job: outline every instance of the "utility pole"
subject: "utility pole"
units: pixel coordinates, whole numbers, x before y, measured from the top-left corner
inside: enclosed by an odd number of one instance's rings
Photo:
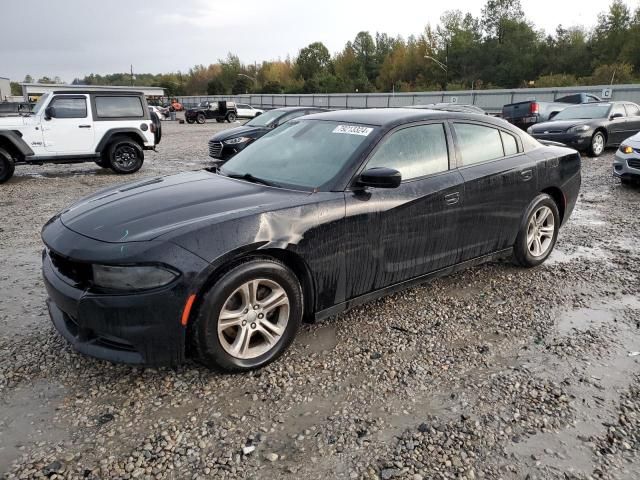
[[[131,83],[132,88],[134,84],[134,75],[133,70],[133,66],[131,63],[130,67]]]

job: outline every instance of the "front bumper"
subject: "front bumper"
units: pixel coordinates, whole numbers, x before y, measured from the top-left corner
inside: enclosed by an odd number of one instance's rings
[[[70,278],[73,267],[61,267],[60,252],[72,237],[77,236],[84,252],[93,251],[98,258],[95,263],[102,263],[101,252],[104,243],[81,236],[68,230],[61,236],[59,232],[48,237],[42,233],[45,239],[64,237],[64,242],[55,241],[56,251],[52,252],[49,244],[43,253],[43,277],[48,296],[47,304],[52,322],[61,335],[79,352],[107,361],[149,366],[167,366],[180,364],[185,358],[186,329],[180,322],[185,303],[191,291],[191,282],[196,270],[204,266],[204,261],[186,262],[186,271],[191,273],[184,274],[168,286],[143,292],[110,294],[95,292],[89,287]],[[169,244],[165,249],[174,255],[180,247]],[[68,259],[69,265],[85,265],[86,258],[79,261]],[[184,251],[187,257],[193,255]],[[58,225],[57,229],[67,228]]]
[[[551,141],[561,143],[567,146],[575,149],[579,151],[584,151],[589,148],[593,131],[585,131],[587,132],[573,133],[554,133],[546,134],[533,132],[532,135],[535,139]]]
[[[623,153],[618,149],[615,155],[613,166],[613,175],[618,178],[627,179],[633,179],[637,180],[640,179],[640,148],[636,148],[634,153],[628,154]]]

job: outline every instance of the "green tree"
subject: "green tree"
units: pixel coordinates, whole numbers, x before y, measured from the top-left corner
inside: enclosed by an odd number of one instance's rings
[[[10,82],[11,91],[11,95],[19,96],[22,95],[22,88],[19,82]]]
[[[488,0],[482,10],[482,24],[487,35],[497,39],[500,44],[504,41],[505,28],[507,27],[506,22],[519,22],[525,17],[520,0]]]
[[[296,60],[296,67],[299,74],[304,80],[308,80],[324,72],[329,66],[331,59],[329,52],[325,45],[321,42],[315,42],[300,50],[298,57]]]
[[[225,93],[225,87],[219,77],[215,77],[208,81],[206,92],[209,95],[220,95]]]

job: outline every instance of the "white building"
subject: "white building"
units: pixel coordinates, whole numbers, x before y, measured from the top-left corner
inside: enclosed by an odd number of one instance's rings
[[[0,77],[0,102],[8,100],[7,99],[7,97],[11,96],[11,92],[10,79],[4,77]]]

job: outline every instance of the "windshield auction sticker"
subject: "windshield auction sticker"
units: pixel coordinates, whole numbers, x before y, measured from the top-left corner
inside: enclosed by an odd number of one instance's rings
[[[354,135],[367,136],[373,131],[373,128],[369,127],[356,126],[350,125],[338,125],[333,131],[333,133],[346,134]]]

